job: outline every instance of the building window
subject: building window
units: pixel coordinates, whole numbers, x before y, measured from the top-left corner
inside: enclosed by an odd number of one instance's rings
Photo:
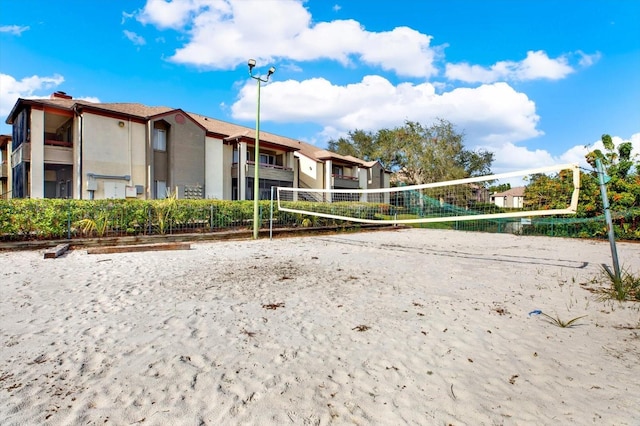
[[[66,130],[66,142],[71,143],[73,142],[73,129],[72,124],[69,124]]]
[[[232,178],[232,200],[237,200],[239,199],[238,186],[238,179],[236,178]]]
[[[271,187],[293,187],[293,182],[289,181],[285,181],[264,179],[259,179],[259,200],[267,200],[271,199]],[[246,200],[254,200],[254,178],[247,178],[246,196]]]
[[[154,150],[162,151],[166,151],[166,130],[162,129],[156,129],[158,128],[154,129],[154,135],[153,146]]]
[[[260,160],[260,164],[276,165],[276,159],[274,155],[266,154],[260,154],[259,158]]]
[[[334,166],[336,165],[332,166],[332,174],[335,176],[342,176],[344,175],[344,171],[342,166]]]
[[[167,191],[166,181],[164,181],[157,180],[155,181],[156,199],[158,199],[167,198],[168,194]]]

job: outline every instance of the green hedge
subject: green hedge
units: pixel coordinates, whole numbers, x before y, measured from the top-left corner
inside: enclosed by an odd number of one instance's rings
[[[108,236],[141,235],[187,232],[210,232],[218,230],[248,229],[253,227],[254,201],[186,200],[167,199],[163,200],[92,200],[30,199],[0,200],[0,239],[9,240],[72,238],[88,236]],[[305,216],[275,211],[274,216],[277,226],[302,226]],[[270,208],[270,201],[259,201],[261,227],[269,226]]]
[[[252,229],[254,201],[194,200],[93,200],[29,199],[0,200],[0,240],[57,239],[87,237],[166,234],[186,232],[210,232],[239,229]],[[523,234],[589,238],[607,238],[604,216],[590,218],[534,218],[531,225],[520,227],[518,232]],[[364,219],[389,219],[412,213],[410,211],[387,204],[356,202],[321,203],[297,201],[286,203],[289,208]],[[316,216],[279,211],[274,204],[274,227],[299,227],[345,226],[351,222]],[[507,225],[511,220],[476,220],[430,224],[416,224],[415,226],[491,232],[513,232],[515,228]],[[614,229],[617,238],[629,240],[640,240],[640,208],[624,212],[613,212]],[[261,227],[269,227],[270,201],[264,200],[259,202]]]

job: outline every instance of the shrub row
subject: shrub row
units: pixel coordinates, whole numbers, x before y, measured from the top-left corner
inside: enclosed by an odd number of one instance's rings
[[[0,200],[0,239],[9,240],[74,238],[88,236],[112,236],[190,232],[207,232],[249,228],[253,227],[253,217],[254,205],[253,201],[185,200],[166,199],[162,200],[92,200],[30,199]],[[275,210],[274,215],[275,226],[292,227],[306,225],[322,226],[337,223],[332,220],[284,212]],[[269,226],[270,208],[270,201],[259,201],[261,227]]]
[[[0,200],[0,240],[53,239],[98,236],[149,235],[188,232],[211,232],[223,230],[248,229],[253,227],[254,201],[198,200],[178,200],[170,198],[162,200],[74,200],[50,199],[20,199]],[[331,215],[373,220],[409,214],[414,212],[387,204],[343,201],[331,203],[298,201],[286,203],[289,208]],[[590,238],[606,238],[607,234],[604,218],[600,217],[589,219],[571,219],[563,218],[534,220],[532,225],[517,228],[521,234]],[[344,226],[349,222],[322,217],[281,211],[274,205],[274,227],[321,226]],[[640,240],[640,210],[636,209],[623,213],[614,214],[614,228],[617,238],[631,240]],[[442,224],[423,224],[424,227],[440,227],[491,232],[514,232],[514,227],[501,220],[481,220],[483,221],[449,222]],[[264,200],[259,202],[261,227],[268,227],[270,215],[270,201]]]

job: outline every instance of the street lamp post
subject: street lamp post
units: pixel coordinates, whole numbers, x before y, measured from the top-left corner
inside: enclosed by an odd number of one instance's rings
[[[270,67],[268,71],[267,75],[264,79],[259,76],[253,75],[253,70],[256,64],[255,59],[249,59],[248,64],[250,77],[257,81],[257,102],[256,125],[255,145],[254,162],[254,206],[253,229],[253,239],[258,239],[259,231],[259,162],[260,158],[259,149],[260,125],[260,101],[261,83],[266,83],[271,75],[275,72],[275,67]]]

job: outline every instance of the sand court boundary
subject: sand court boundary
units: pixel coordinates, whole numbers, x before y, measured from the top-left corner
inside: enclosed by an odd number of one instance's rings
[[[88,255],[88,249],[72,250],[54,260],[43,259],[43,250],[0,252],[0,417],[3,425],[36,424],[64,425],[85,424],[219,425],[348,424],[576,424],[635,425],[639,417],[640,377],[640,310],[637,303],[600,300],[594,279],[601,271],[601,263],[611,263],[608,242],[422,229],[398,230],[253,241],[190,242],[190,250],[147,251]],[[618,243],[618,252],[623,268],[640,272],[640,244]],[[571,327],[560,327],[534,313],[538,310],[564,321],[578,318]]]

